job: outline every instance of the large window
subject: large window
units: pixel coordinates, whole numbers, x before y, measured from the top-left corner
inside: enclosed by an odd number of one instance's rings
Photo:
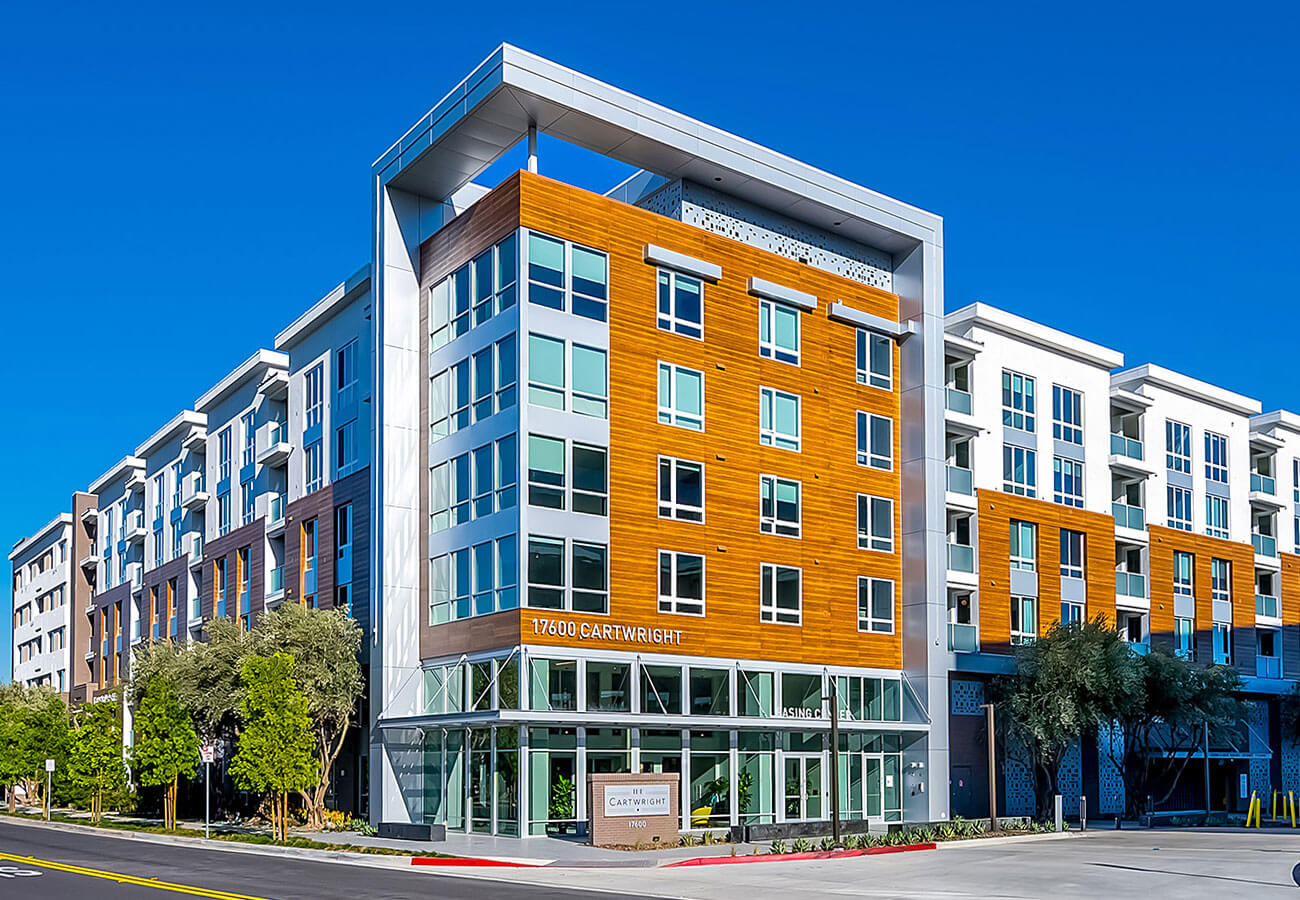
[[[1211,558],[1211,600],[1216,601],[1231,602],[1231,565],[1229,560],[1217,558]]]
[[[1031,498],[1036,496],[1036,451],[1009,444],[1003,444],[1003,491],[1010,493]]]
[[[771,475],[761,475],[760,480],[760,531],[764,533],[795,537],[799,537],[801,533],[801,486],[800,482]]]
[[[528,288],[530,301],[539,305],[600,321],[606,321],[608,296],[608,258],[599,251],[533,232],[528,237]]]
[[[1005,426],[1029,432],[1035,431],[1035,381],[1033,377],[1010,371],[1004,370],[1002,374],[1002,392],[1003,422]]]
[[[1080,579],[1084,578],[1085,554],[1085,534],[1080,532],[1061,528],[1059,537],[1060,541],[1060,576]]]
[[[892,390],[893,374],[893,340],[886,336],[859,328],[856,332],[856,379],[858,383],[888,390]]]
[[[1206,495],[1206,524],[1205,529],[1208,536],[1225,539],[1229,538],[1229,512],[1230,504],[1228,499],[1212,495]]]
[[[517,237],[512,233],[496,245],[480,254],[470,263],[465,264],[430,289],[429,308],[430,348],[435,350],[469,331],[471,324],[480,325],[515,305],[517,297]]]
[[[760,444],[798,452],[800,448],[801,417],[799,396],[763,386],[760,390]]]
[[[530,434],[528,462],[529,504],[533,505],[596,515],[606,515],[608,495],[607,452],[604,448],[574,442],[567,446],[563,439]],[[572,471],[571,483],[567,476]]]
[[[243,440],[241,456],[241,467],[246,467],[252,465],[255,459],[255,437],[254,414],[251,410],[241,415],[241,435]]]
[[[800,364],[800,313],[798,309],[769,300],[761,300],[759,304],[759,350],[761,356],[796,365]]]
[[[1222,483],[1228,483],[1228,442],[1225,436],[1207,431],[1205,435],[1205,473],[1208,481]]]
[[[857,494],[857,542],[859,548],[893,553],[894,545],[893,532],[894,528],[893,499],[861,494]]]
[[[892,634],[894,630],[894,582],[886,579],[863,577],[858,577],[858,631]]]
[[[602,418],[607,416],[608,389],[605,351],[577,344],[571,344],[569,355],[571,379],[566,379],[565,341],[537,334],[529,334],[529,400],[531,404],[559,410],[568,409],[579,414]]]
[[[430,378],[430,439],[435,440],[468,427],[472,421],[480,421],[515,405],[517,372],[516,337],[509,335],[468,358],[458,361]],[[559,402],[563,402],[563,356],[561,352],[558,367],[561,389]]]
[[[1010,568],[1014,570],[1036,571],[1036,525],[1028,522],[1014,520],[1010,521],[1010,533],[1009,550]]]
[[[1193,578],[1194,558],[1191,553],[1176,550],[1173,555],[1173,592],[1175,596],[1193,596]]]
[[[229,479],[231,475],[231,461],[232,429],[228,426],[220,431],[218,435],[218,480],[223,481]]]
[[[471,616],[518,608],[518,545],[514,534],[501,537],[435,557],[430,562],[429,624],[434,625]]]
[[[1078,461],[1055,456],[1053,463],[1054,485],[1054,501],[1064,505],[1079,508],[1084,507],[1083,492],[1083,464]]]
[[[1167,508],[1168,516],[1167,521],[1168,527],[1189,532],[1193,530],[1192,517],[1192,493],[1189,489],[1168,485],[1167,490]]]
[[[323,474],[322,443],[318,439],[304,447],[304,472],[305,492],[310,493],[320,489],[323,485]]]
[[[704,518],[703,494],[704,490],[704,463],[660,456],[659,461],[659,484],[658,513],[659,517],[695,522],[702,522]]]
[[[564,610],[604,614],[608,612],[608,548],[603,545],[555,537],[530,536],[528,546],[528,606],[534,608]]]
[[[1172,471],[1190,474],[1191,470],[1191,434],[1190,427],[1186,424],[1171,420],[1166,420],[1166,456],[1167,468]]]
[[[435,532],[512,507],[516,504],[516,477],[517,453],[516,436],[511,434],[432,467],[430,471],[430,530]]]
[[[660,550],[658,555],[659,569],[659,591],[658,608],[660,612],[699,615],[704,615],[704,579],[705,561],[702,555],[672,551]]]
[[[1011,621],[1010,637],[1013,645],[1030,643],[1036,638],[1037,612],[1037,598],[1032,597],[1012,596],[1010,601]]]
[[[760,617],[761,622],[801,625],[802,601],[801,569],[797,568],[766,563],[761,565],[761,584]]]
[[[661,423],[699,431],[704,431],[704,376],[702,372],[660,361],[658,365],[658,420]]]
[[[703,327],[703,282],[698,278],[668,269],[660,269],[657,276],[658,290],[658,328],[694,338],[701,338]]]
[[[1083,398],[1080,392],[1058,385],[1053,385],[1053,437],[1064,442],[1079,445],[1083,445]]]
[[[893,470],[893,419],[860,411],[857,414],[857,464],[889,471]]]

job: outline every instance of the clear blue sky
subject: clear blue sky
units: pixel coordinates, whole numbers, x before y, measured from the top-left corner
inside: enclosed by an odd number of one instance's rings
[[[1297,12],[1290,4],[949,4],[666,4],[638,6],[486,3],[229,3],[200,10],[181,4],[17,4],[8,9],[0,71],[0,303],[4,313],[0,445],[0,534],[5,546],[49,520],[71,497],[368,257],[369,163],[503,39],[945,217],[947,306],[984,300],[1121,349],[1132,364],[1151,360],[1259,397],[1267,408],[1300,405],[1292,363],[1300,266],[1293,212],[1300,199],[1300,123],[1296,110]],[[0,678],[8,676],[10,578],[0,579]]]

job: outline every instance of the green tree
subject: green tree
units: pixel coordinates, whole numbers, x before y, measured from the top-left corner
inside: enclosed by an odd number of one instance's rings
[[[156,676],[148,683],[139,699],[134,722],[135,740],[130,756],[142,785],[164,787],[164,827],[169,830],[176,828],[176,802],[179,777],[193,777],[199,762],[199,742],[190,713],[178,700],[172,683],[164,677]]]
[[[251,657],[245,661],[243,672],[244,695],[241,711],[243,726],[229,770],[237,785],[246,790],[273,793],[273,824],[282,839],[287,839],[288,799],[289,792],[302,791],[314,783],[318,775],[310,733],[312,724],[308,711],[308,701],[294,679],[294,660],[289,654],[278,652],[268,657]]]
[[[236,623],[227,618],[217,618],[205,625],[205,641],[188,645],[180,645],[169,641],[155,642],[138,649],[132,660],[129,694],[136,705],[148,686],[155,678],[163,678],[171,684],[178,702],[192,715],[197,732],[205,739],[212,740],[224,735],[232,737],[237,733],[242,664],[249,648]]]
[[[89,793],[92,821],[98,824],[102,815],[103,798],[105,793],[125,786],[126,776],[123,749],[120,705],[116,700],[87,704],[76,714],[68,772],[75,785]]]
[[[363,633],[357,623],[340,610],[309,610],[295,604],[284,604],[263,616],[249,636],[253,652],[268,657],[276,653],[287,653],[292,657],[294,678],[307,701],[317,774],[312,782],[297,789],[303,802],[309,826],[319,829],[324,823],[323,812],[331,784],[333,767],[348,735],[364,685],[359,658]]]
[[[69,740],[68,713],[66,704],[58,693],[46,686],[31,688],[12,684],[0,687],[0,778],[8,789],[10,812],[16,808],[15,786],[22,787],[29,803],[38,798],[43,805],[51,800],[44,795],[45,759],[55,759],[56,772],[62,772],[66,764]]]
[[[992,692],[1002,723],[1004,746],[1014,758],[1018,750],[1034,775],[1041,815],[1050,814],[1051,797],[1057,792],[1060,765],[1068,749],[1083,737],[1095,735],[1100,725],[1122,718],[1143,688],[1138,659],[1103,616],[1083,623],[1056,623],[1038,640],[1017,649],[1017,674],[997,681]]]

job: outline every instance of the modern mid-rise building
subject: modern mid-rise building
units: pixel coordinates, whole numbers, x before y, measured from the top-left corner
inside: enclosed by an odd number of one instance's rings
[[[13,570],[12,680],[30,686],[44,685],[65,693],[70,683],[70,577],[72,564],[69,559],[72,527],[71,514],[61,513],[34,534],[17,542],[9,554]]]
[[[345,610],[365,628],[368,694],[358,715],[365,726],[335,777],[341,807],[367,810],[373,822],[436,822],[457,830],[523,836],[580,831],[588,817],[588,774],[666,772],[681,778],[681,829],[822,821],[837,802],[843,816],[882,824],[988,814],[984,687],[1054,623],[1105,617],[1143,654],[1155,647],[1241,671],[1252,712],[1237,734],[1212,746],[1206,775],[1170,801],[1232,808],[1242,785],[1300,787],[1300,751],[1281,735],[1279,699],[1300,677],[1300,418],[1156,365],[1126,369],[1122,353],[980,303],[944,315],[941,219],[506,44],[480,65],[375,162],[371,261],[72,500],[72,511],[14,549],[16,594],[29,598],[32,561],[65,539],[70,696],[89,700],[129,675],[130,647],[152,640],[198,641],[216,616],[250,627],[261,612],[284,602]],[[1070,810],[1082,795],[1103,815],[1124,805],[1106,731],[1071,751],[1060,782]],[[538,134],[620,161],[632,175],[596,189],[546,178]],[[997,774],[1003,812],[1033,812],[1033,776],[1011,752]],[[831,704],[839,715],[839,748],[831,747]],[[527,162],[507,173],[499,162],[514,152]]]

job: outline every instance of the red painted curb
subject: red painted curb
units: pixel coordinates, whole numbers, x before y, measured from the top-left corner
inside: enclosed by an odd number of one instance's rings
[[[536,864],[499,860],[476,858],[448,857],[411,857],[411,864],[415,866],[473,867],[506,867],[523,868],[540,867]]]
[[[663,864],[660,868],[710,865],[721,865],[762,862],[812,860],[846,858],[923,850],[933,850],[937,848],[933,842],[920,844],[877,847],[855,850],[814,851],[795,853],[737,856],[702,857]]]

